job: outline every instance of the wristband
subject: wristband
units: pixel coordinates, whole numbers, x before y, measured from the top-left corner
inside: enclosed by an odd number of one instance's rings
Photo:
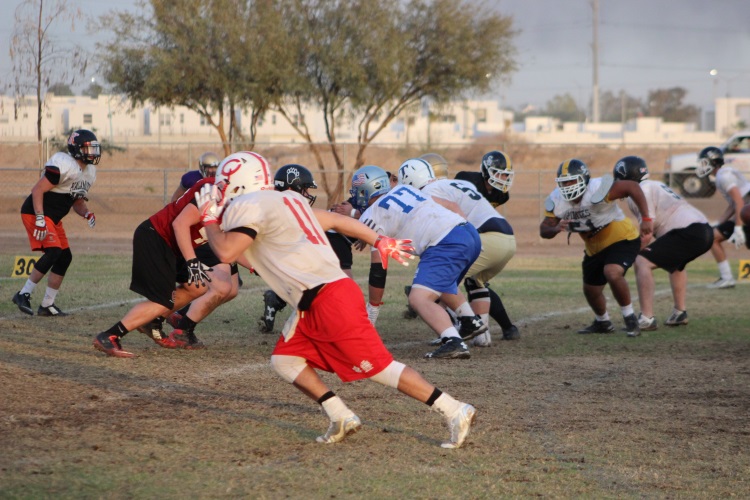
[[[356,208],[353,208],[350,213],[350,217],[354,218],[356,214],[357,210]]]
[[[652,222],[653,220],[652,218],[648,217],[643,217],[642,220],[644,222],[649,221],[647,222]]]

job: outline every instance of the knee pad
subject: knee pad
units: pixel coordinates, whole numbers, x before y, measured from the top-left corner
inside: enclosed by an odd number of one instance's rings
[[[370,379],[383,385],[397,389],[400,378],[401,375],[406,366],[404,364],[394,360],[383,370],[379,373],[371,377]]]
[[[489,300],[490,296],[489,289],[484,286],[473,278],[466,278],[464,281],[465,290],[466,290],[469,302],[477,300]]]
[[[61,276],[65,276],[66,272],[72,261],[72,251],[68,248],[64,250],[63,249],[57,261],[53,265],[51,269],[52,272]]]
[[[35,269],[39,271],[43,274],[45,274],[53,267],[60,257],[63,252],[61,248],[57,247],[51,248],[45,248],[41,257],[37,261],[35,265]]]
[[[382,263],[371,263],[369,275],[369,285],[374,287],[384,289],[386,283],[387,271],[383,267]]]
[[[271,364],[273,368],[280,377],[289,383],[293,383],[299,374],[303,371],[307,364],[304,358],[296,356],[280,355],[271,355]]]

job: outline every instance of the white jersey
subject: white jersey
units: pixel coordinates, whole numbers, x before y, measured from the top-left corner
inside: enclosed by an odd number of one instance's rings
[[[96,179],[96,166],[90,163],[82,170],[78,162],[71,156],[67,153],[61,152],[56,153],[47,161],[46,166],[53,166],[60,170],[60,182],[50,191],[54,193],[68,194],[74,199],[87,198],[89,190]]]
[[[636,239],[640,234],[616,203],[604,200],[598,203],[593,203],[592,198],[602,184],[602,178],[592,178],[579,202],[573,203],[563,198],[559,188],[555,188],[545,203],[546,211],[546,216],[570,221],[569,225],[570,231],[579,233],[584,241],[587,255],[594,255],[602,250],[619,241]],[[554,207],[551,208],[547,205],[551,202]]]
[[[491,218],[503,218],[487,200],[478,192],[473,184],[467,181],[461,180],[441,179],[429,183],[423,187],[421,191],[428,195],[448,200],[457,204],[465,215],[467,220],[478,229]]]
[[[256,233],[254,241],[244,253],[249,262],[260,276],[282,300],[297,308],[304,292],[319,285],[332,282],[346,277],[340,266],[339,261],[306,198],[291,190],[283,191],[263,190],[239,196],[230,202],[223,214],[221,227],[226,233],[238,228],[249,228]]]
[[[725,199],[730,205],[734,206],[734,202],[729,194],[729,190],[734,187],[738,187],[741,196],[744,197],[750,193],[750,184],[741,173],[731,167],[723,166],[717,172],[715,183],[718,190]]]
[[[421,255],[428,247],[436,245],[454,228],[458,225],[466,222],[464,218],[440,205],[414,187],[406,185],[398,185],[376,200],[360,217],[360,221],[371,226],[376,232],[398,239],[410,239],[417,255]]]
[[[642,180],[640,186],[646,199],[650,216],[653,220],[653,232],[655,239],[674,229],[686,227],[694,223],[708,223],[707,219],[701,211],[691,205],[667,186],[661,182],[650,180]],[[628,198],[627,204],[640,223],[642,219],[637,207],[632,199]]]

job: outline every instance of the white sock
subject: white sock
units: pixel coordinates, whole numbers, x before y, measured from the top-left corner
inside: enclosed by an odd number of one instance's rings
[[[488,313],[482,314],[480,316],[483,323],[489,327],[489,317],[490,319],[489,311]]]
[[[725,280],[732,280],[733,277],[728,259],[722,262],[718,263],[718,268],[721,278]]]
[[[606,310],[604,314],[600,316],[595,314],[595,319],[598,321],[609,321],[610,319],[610,317],[607,311]]]
[[[462,403],[456,400],[446,393],[444,391],[437,399],[432,406],[441,413],[447,418],[449,418],[455,414],[461,407]]]
[[[626,306],[621,306],[621,310],[623,317],[626,317],[631,315],[634,314],[634,309],[632,303],[631,303]]]
[[[32,282],[29,278],[19,293],[21,294],[25,294],[26,293],[31,294],[35,291],[36,283]]]
[[[456,310],[457,315],[461,317],[466,316],[468,316],[473,317],[475,314],[471,308],[471,307],[468,302],[465,302],[459,306]]]
[[[452,326],[441,332],[440,336],[441,338],[456,337],[460,338],[458,331],[455,327]]]
[[[337,395],[331,398],[330,398],[322,403],[322,407],[325,412],[331,421],[337,421],[342,420],[354,414]]]
[[[45,295],[41,303],[41,307],[48,307],[53,304],[54,304],[55,300],[58,290],[53,289],[49,287],[46,287]]]

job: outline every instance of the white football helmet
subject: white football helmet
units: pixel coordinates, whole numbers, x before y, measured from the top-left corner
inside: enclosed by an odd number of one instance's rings
[[[232,154],[223,159],[216,172],[216,185],[221,186],[224,191],[224,199],[225,203],[243,194],[263,190],[273,190],[273,176],[267,160],[262,156],[254,152],[244,151]]]
[[[372,198],[386,193],[390,190],[391,186],[389,177],[386,171],[376,166],[371,165],[362,167],[353,173],[352,180],[352,186],[350,193],[355,200],[356,207],[362,212],[367,209]]]
[[[410,185],[418,189],[420,189],[436,179],[435,173],[430,163],[420,158],[408,159],[399,167],[398,174],[398,179],[400,184]]]

